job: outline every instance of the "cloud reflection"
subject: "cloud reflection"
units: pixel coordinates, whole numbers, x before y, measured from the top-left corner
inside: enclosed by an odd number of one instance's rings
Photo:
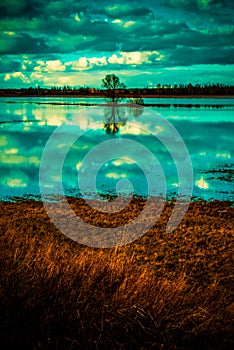
[[[204,189],[208,189],[209,187],[209,185],[207,181],[206,182],[202,176],[200,179],[196,181],[196,184],[199,188]]]
[[[69,119],[74,113],[84,109],[76,106],[65,106],[22,104],[13,104],[1,103],[0,120],[7,120],[11,123],[0,125],[1,130],[0,141],[1,150],[0,159],[1,165],[0,180],[2,197],[8,193],[18,194],[20,188],[27,194],[39,194],[38,177],[41,156],[47,141],[55,128],[65,121],[69,132],[75,133],[80,130],[87,130],[85,134],[78,143],[74,143],[65,160],[63,174],[63,180],[67,188],[78,189],[77,175],[78,170],[82,170],[84,156],[97,144],[115,136],[121,144],[122,138],[130,138],[143,144],[154,153],[161,165],[168,181],[168,192],[175,193],[178,186],[178,180],[175,166],[173,160],[165,147],[145,130],[155,130],[156,134],[166,137],[174,147],[174,151],[181,163],[185,160],[180,157],[179,141],[170,137],[158,122],[156,112],[154,118],[146,108],[142,114],[135,119],[134,113],[130,113],[127,108],[123,109],[121,119],[126,115],[125,124],[120,127],[118,133],[113,136],[106,133],[103,127],[107,117],[100,114],[95,115],[86,109],[86,113],[76,114],[73,118]],[[204,119],[202,113],[193,118],[196,109],[192,108],[186,111],[188,117],[184,118],[184,110],[180,119],[180,110],[177,109],[178,118],[171,120],[183,139],[190,153],[196,177],[195,183],[196,187],[195,191],[200,190],[204,192],[213,191],[212,196],[219,198],[223,189],[231,195],[233,192],[232,183],[230,179],[233,166],[233,156],[234,152],[233,139],[233,123],[229,117],[230,111],[223,110],[222,116],[214,114],[213,121],[211,117]],[[111,182],[116,180],[134,178],[139,191],[142,185],[140,173],[132,159],[128,157],[128,151],[126,148],[126,157],[112,160],[101,171],[100,183],[106,179]],[[66,147],[66,142],[58,145],[57,153],[53,154],[54,160]],[[88,128],[98,121],[99,125],[88,132]],[[15,116],[22,118],[22,122],[13,123]],[[167,116],[174,113],[168,109],[162,109]],[[88,169],[91,173],[96,166],[95,161]],[[150,171],[152,163],[145,164],[145,168]],[[57,179],[51,179],[51,184],[47,185],[53,190],[52,182]],[[51,168],[47,171],[52,174]],[[203,198],[208,198],[205,193]]]

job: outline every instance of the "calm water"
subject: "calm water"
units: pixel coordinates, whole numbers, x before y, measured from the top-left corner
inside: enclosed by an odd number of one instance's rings
[[[36,197],[40,196],[39,177],[42,154],[51,135],[55,132],[54,140],[47,152],[47,162],[44,161],[42,176],[43,182],[42,190],[52,195],[59,193],[61,180],[65,194],[73,196],[90,196],[110,194],[116,195],[116,185],[122,180],[119,190],[122,195],[128,195],[129,191],[141,195],[147,195],[149,191],[148,175],[153,174],[153,184],[150,188],[150,195],[165,195],[169,197],[177,195],[181,186],[186,183],[187,165],[190,157],[193,170],[193,194],[195,198],[227,200],[233,200],[234,190],[233,186],[234,166],[233,158],[234,150],[233,138],[234,126],[234,99],[144,99],[145,103],[168,104],[168,107],[149,107],[141,108],[125,107],[115,110],[104,106],[88,107],[77,105],[78,103],[105,104],[105,99],[49,98],[0,98],[0,145],[1,149],[0,160],[1,167],[0,178],[0,199],[5,200],[20,197]],[[178,176],[178,166],[184,168],[184,176]],[[187,147],[188,155],[182,147],[180,136]],[[185,104],[192,105],[188,109]],[[184,105],[179,107],[174,104]]]

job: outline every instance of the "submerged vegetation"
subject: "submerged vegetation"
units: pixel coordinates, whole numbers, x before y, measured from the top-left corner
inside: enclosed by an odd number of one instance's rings
[[[233,345],[232,340],[232,317],[234,312],[231,287],[233,275],[232,247],[233,209],[230,202],[195,202],[190,204],[189,210],[179,227],[171,233],[165,234],[165,227],[174,204],[168,202],[160,219],[148,233],[129,245],[112,249],[97,249],[85,247],[66,238],[51,223],[41,202],[26,201],[21,203],[0,203],[1,217],[0,221],[1,235],[0,250],[1,282],[0,342],[3,349],[23,348],[28,349],[205,349],[231,349]],[[80,200],[72,199],[69,203],[78,214],[84,213],[84,203]],[[94,224],[99,225],[95,216],[89,213],[88,218],[92,218]]]

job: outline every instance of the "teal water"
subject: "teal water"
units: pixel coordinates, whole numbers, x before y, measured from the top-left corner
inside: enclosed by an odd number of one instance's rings
[[[234,152],[233,138],[234,126],[234,99],[144,99],[147,104],[168,104],[168,107],[125,107],[112,113],[112,108],[100,106],[105,99],[51,98],[0,98],[0,167],[0,200],[15,200],[23,197],[38,198],[40,194],[39,178],[41,167],[41,159],[47,142],[57,129],[56,141],[48,153],[48,160],[43,169],[47,176],[43,178],[43,190],[54,196],[60,191],[61,181],[65,195],[95,197],[98,192],[101,196],[117,194],[116,189],[120,180],[128,180],[120,190],[121,195],[128,195],[131,191],[136,194],[146,196],[149,192],[149,182],[147,176],[156,168],[150,194],[171,197],[177,195],[184,180],[178,177],[177,165],[182,163],[186,179],[186,155],[181,145],[179,137],[169,129],[167,125],[172,125],[181,137],[187,148],[193,170],[193,198],[198,199],[233,200],[234,194],[233,182],[234,170],[233,156]],[[100,104],[95,107],[85,107],[78,103]],[[174,106],[176,104],[190,104],[190,108]],[[156,160],[145,153],[145,149],[151,151]],[[62,173],[60,173],[60,162],[63,156]],[[97,153],[94,148],[103,144]],[[74,142],[67,149],[71,138]],[[146,148],[137,148],[136,143]],[[119,156],[115,149],[121,150]],[[127,140],[135,142],[130,144]],[[101,158],[106,161],[103,164]]]

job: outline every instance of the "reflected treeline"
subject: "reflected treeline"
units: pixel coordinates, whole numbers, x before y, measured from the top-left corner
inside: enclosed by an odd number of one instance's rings
[[[160,107],[169,108],[213,108],[217,109],[226,108],[228,107],[233,108],[233,104],[203,104],[197,103],[193,104],[189,103],[189,104],[182,103],[178,104],[162,103],[146,103],[143,105],[153,107],[157,107],[162,108]]]
[[[119,131],[121,127],[125,126],[129,117],[137,118],[141,115],[142,115],[144,107],[139,105],[132,105],[130,100],[129,107],[125,108],[118,106],[114,105],[105,109],[104,116],[106,120],[104,124],[103,128],[108,135],[115,135]]]

